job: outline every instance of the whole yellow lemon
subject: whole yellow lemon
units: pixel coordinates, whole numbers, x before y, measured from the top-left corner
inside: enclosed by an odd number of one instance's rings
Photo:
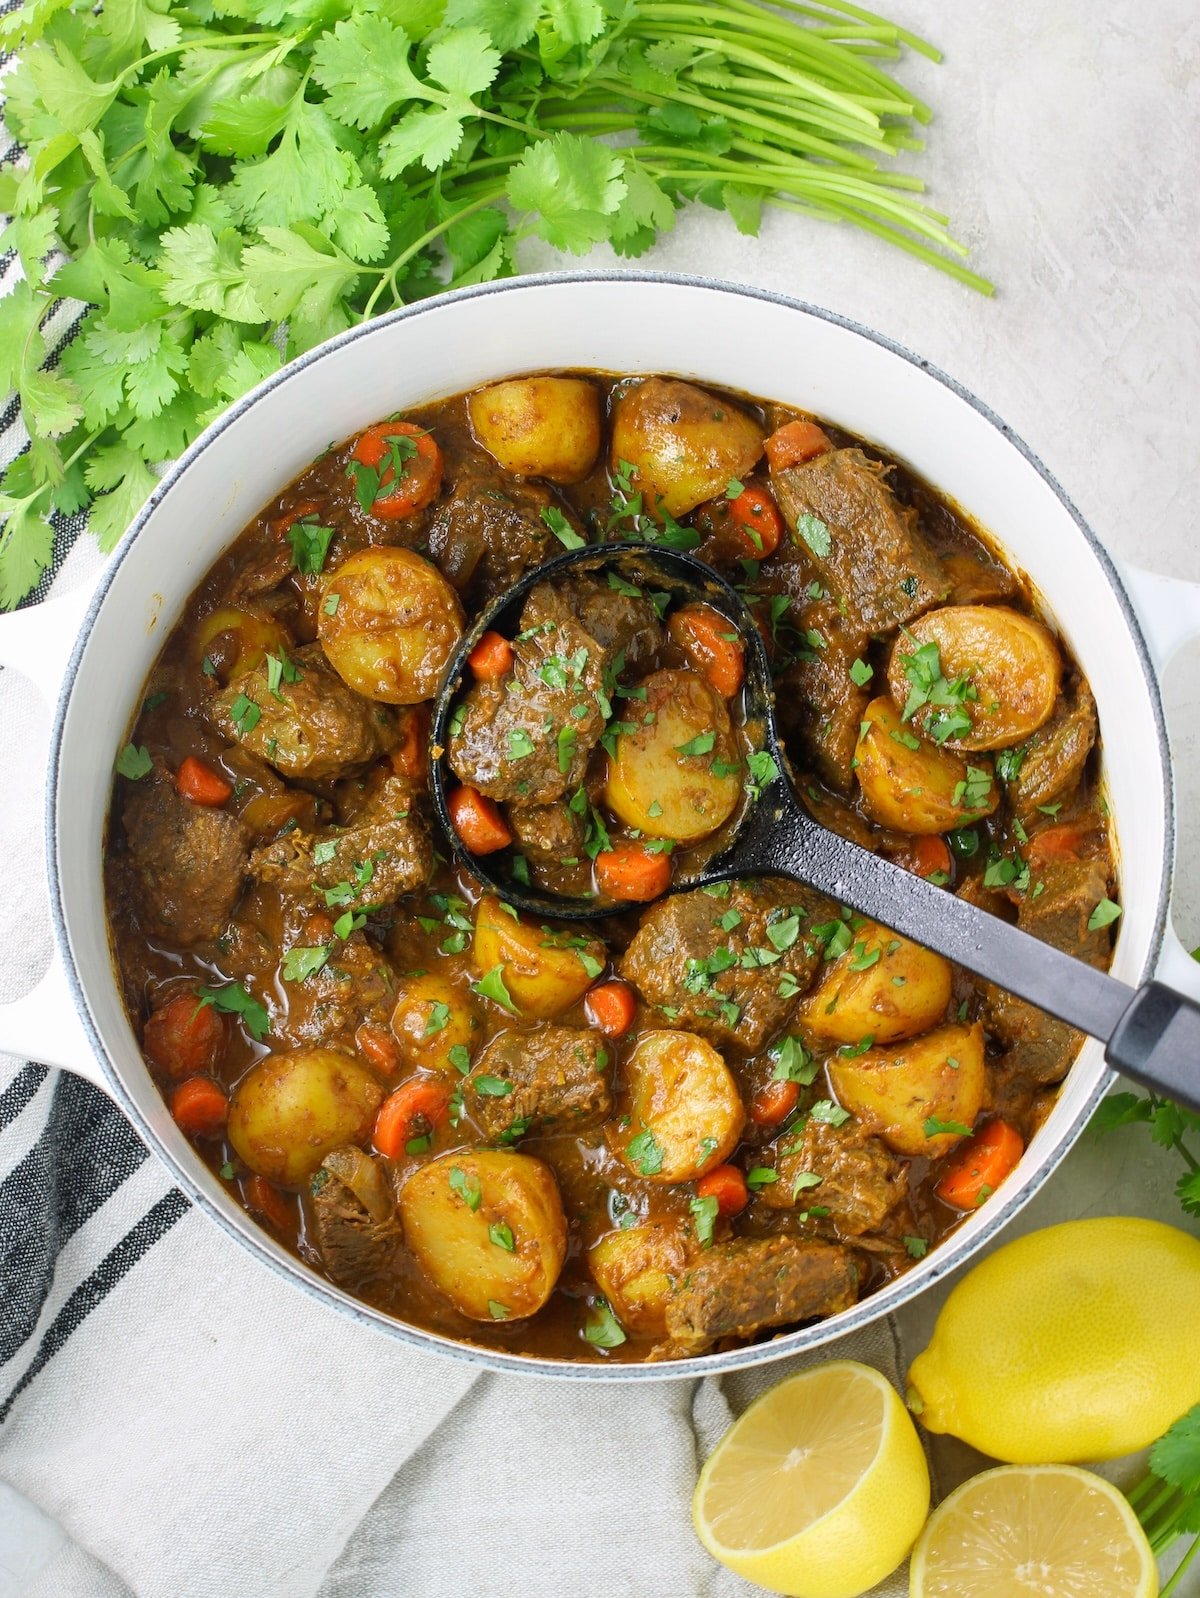
[[[1097,1218],[1059,1224],[1009,1243],[977,1265],[952,1291],[938,1318],[930,1345],[914,1360],[909,1373],[909,1405],[929,1430],[953,1434],[998,1460],[1024,1464],[1110,1459],[1146,1446],[1200,1399],[1200,1362],[1197,1326],[1200,1315],[1200,1240],[1166,1224],[1135,1218]]]

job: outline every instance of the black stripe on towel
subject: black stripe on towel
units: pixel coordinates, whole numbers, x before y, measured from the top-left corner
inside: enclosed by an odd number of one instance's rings
[[[28,1061],[16,1074],[0,1095],[0,1130],[11,1124],[30,1103],[47,1075],[47,1068]]]
[[[6,1419],[18,1397],[69,1339],[71,1335],[149,1249],[165,1235],[190,1207],[185,1195],[173,1188],[161,1198],[72,1293],[46,1332],[36,1355],[0,1409],[0,1424]]]
[[[68,1239],[145,1161],[149,1153],[119,1109],[103,1092],[65,1071],[60,1075],[41,1135],[0,1184],[0,1301],[5,1305],[0,1321],[0,1367],[9,1359],[33,1333],[54,1279],[56,1257]]]

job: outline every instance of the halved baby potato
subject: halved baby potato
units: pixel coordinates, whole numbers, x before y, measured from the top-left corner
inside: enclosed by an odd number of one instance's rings
[[[666,1304],[696,1250],[687,1229],[678,1221],[662,1219],[606,1234],[589,1249],[587,1257],[588,1268],[620,1322],[633,1333],[664,1337]]]
[[[968,764],[959,755],[921,739],[902,719],[891,699],[882,695],[867,705],[855,753],[855,769],[869,816],[880,825],[911,834],[938,834],[953,830],[992,814],[999,802],[999,795],[990,763]]]
[[[804,999],[799,1013],[806,1031],[835,1044],[856,1044],[869,1035],[877,1045],[914,1037],[943,1020],[952,993],[952,971],[948,960],[875,923],[865,921],[855,928],[851,948],[827,966],[817,987]]]
[[[198,669],[211,659],[217,667],[216,675],[225,683],[256,669],[268,653],[279,655],[290,647],[289,636],[278,622],[238,607],[225,605],[219,607],[200,620],[193,635],[192,654]]]
[[[574,377],[536,376],[503,382],[475,391],[468,398],[468,413],[475,438],[503,469],[524,476],[542,477],[558,484],[581,482],[594,465],[601,446],[601,412],[599,391],[589,382]]]
[[[515,1152],[482,1149],[454,1151],[423,1166],[408,1179],[400,1193],[399,1208],[406,1243],[432,1282],[466,1317],[483,1322],[525,1318],[538,1312],[552,1293],[567,1253],[567,1225],[556,1181],[549,1167],[535,1157]]]
[[[392,704],[414,704],[434,697],[443,669],[461,638],[464,621],[462,606],[452,587],[432,563],[407,548],[375,545],[352,554],[324,578],[317,634],[327,658],[348,686],[366,698]]]
[[[438,972],[426,972],[399,981],[390,1025],[403,1060],[412,1067],[449,1072],[457,1070],[449,1053],[457,1047],[465,1048],[469,1054],[481,1037],[481,1025],[476,1004],[470,994]]]
[[[827,1070],[830,1082],[842,1105],[898,1154],[937,1159],[970,1133],[985,1102],[987,1090],[983,1027],[980,1023],[947,1025],[896,1047],[871,1049],[856,1057],[830,1060]]]
[[[686,668],[673,668],[654,673],[644,681],[645,700],[630,700],[633,731],[619,735],[607,771],[605,794],[607,805],[621,821],[654,837],[686,843],[708,836],[725,822],[736,809],[742,790],[740,757],[725,702],[705,678]]]
[[[913,652],[932,642],[938,646],[941,673],[947,682],[969,682],[974,696],[954,703],[952,713],[964,715],[971,723],[969,730],[952,732],[944,740],[945,746],[966,751],[987,751],[1022,742],[1046,722],[1054,711],[1062,674],[1062,658],[1051,632],[1035,619],[1002,605],[961,605],[934,610],[915,621],[893,648],[888,671],[889,690],[898,708],[903,708],[910,693]],[[946,714],[946,708],[928,703],[915,711],[912,720],[920,731],[929,728],[932,719]]]
[[[583,996],[608,958],[602,942],[574,934],[558,934],[548,927],[535,925],[509,912],[495,896],[484,896],[476,908],[472,961],[481,978],[499,966],[508,994],[522,1014],[544,1018],[557,1017]]]
[[[616,1154],[631,1172],[660,1184],[695,1180],[733,1152],[745,1123],[745,1111],[734,1080],[718,1050],[701,1037],[685,1031],[657,1030],[642,1034],[625,1063],[628,1103],[628,1122],[610,1123],[608,1136]]]
[[[763,453],[764,433],[758,422],[728,401],[677,379],[650,377],[619,394],[612,410],[611,465],[617,471],[623,461],[634,467],[633,486],[644,494],[644,507],[651,515],[661,508],[674,517],[686,514],[704,501],[724,494],[729,482],[749,474]]]
[[[318,1168],[328,1153],[340,1145],[364,1140],[385,1092],[377,1077],[355,1057],[335,1049],[303,1048],[261,1058],[239,1081],[232,1093],[227,1129],[229,1140],[238,1156],[252,1171],[284,1187],[300,1187]]]

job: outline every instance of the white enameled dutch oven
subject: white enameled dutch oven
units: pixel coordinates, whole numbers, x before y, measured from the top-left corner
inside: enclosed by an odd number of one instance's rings
[[[823,415],[901,458],[976,518],[1029,577],[1075,653],[1098,701],[1124,894],[1112,973],[1135,985],[1154,974],[1200,997],[1200,973],[1169,928],[1168,909],[1175,838],[1171,761],[1157,676],[1174,649],[1200,632],[1200,587],[1118,569],[1045,469],[999,419],[953,382],[894,343],[822,310],[757,291],[690,279],[635,275],[577,274],[515,280],[438,297],[342,335],[293,363],[237,403],[168,472],[115,553],[93,596],[52,602],[0,619],[0,660],[33,677],[56,705],[47,778],[46,855],[58,954],[50,972],[30,997],[0,1010],[0,1049],[76,1071],[114,1097],[190,1198],[264,1265],[393,1338],[505,1370],[612,1380],[662,1379],[750,1365],[821,1344],[899,1306],[993,1238],[1054,1170],[1083,1127],[1110,1080],[1099,1044],[1086,1043],[1048,1119],[1001,1191],[906,1276],[841,1315],[772,1341],[675,1364],[634,1365],[552,1362],[473,1348],[403,1325],[319,1278],[257,1226],[193,1153],[149,1076],[117,992],[106,933],[101,858],[112,767],[149,668],[192,588],[252,515],[328,444],[385,415],[524,371],[559,368],[673,374],[773,398]]]

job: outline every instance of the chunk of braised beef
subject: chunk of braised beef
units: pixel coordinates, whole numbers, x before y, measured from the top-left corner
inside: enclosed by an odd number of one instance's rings
[[[403,894],[419,891],[431,881],[435,867],[434,849],[421,798],[413,782],[386,772],[374,786],[352,825],[343,828],[293,829],[254,851],[249,870],[255,881],[272,884],[287,894],[345,908],[390,905]]]
[[[496,800],[535,805],[550,803],[581,783],[591,753],[605,727],[602,703],[604,654],[595,640],[571,619],[564,619],[552,630],[540,630],[515,640],[513,669],[507,678],[474,683],[460,704],[461,725],[448,739],[448,760],[453,771],[464,782]]]
[[[168,773],[159,766],[146,777],[127,785],[120,808],[139,920],[144,932],[187,947],[217,937],[226,926],[242,894],[246,880],[249,856],[249,833],[240,820],[222,808],[196,804],[178,794]]]
[[[312,1180],[310,1192],[314,1236],[326,1271],[336,1283],[358,1293],[387,1275],[402,1234],[390,1181],[382,1163],[351,1144],[328,1154]]]
[[[354,693],[329,664],[319,644],[311,644],[294,651],[275,683],[269,658],[219,690],[206,709],[209,722],[231,742],[237,742],[288,778],[312,780],[334,777],[363,766],[391,747],[396,737],[391,711]]]
[[[528,570],[542,563],[563,548],[541,513],[552,508],[573,524],[574,519],[548,490],[537,483],[502,477],[493,466],[465,461],[451,491],[437,507],[427,527],[429,554],[454,588],[481,604],[514,584]]]
[[[335,919],[356,906],[314,910],[311,900],[282,898],[280,919],[269,913],[263,926],[250,917],[258,896],[250,895],[241,917],[232,921],[215,944],[216,960],[225,979],[241,982],[251,997],[263,1005],[270,1015],[270,1038],[274,1048],[316,1045],[353,1050],[356,1030],[364,1021],[388,1029],[395,1001],[396,973],[392,962],[367,931],[357,927],[342,939],[334,931]]]
[[[828,1213],[824,1218],[846,1236],[876,1231],[907,1194],[907,1167],[877,1138],[865,1134],[853,1121],[838,1127],[809,1117],[800,1129],[784,1134],[774,1145],[777,1180],[762,1187],[758,1201],[770,1209],[808,1209],[815,1206]]]
[[[1018,898],[1017,924],[1023,930],[1061,950],[1100,968],[1107,968],[1111,946],[1111,932],[1108,926],[1092,928],[1089,924],[1094,912],[1108,894],[1110,868],[1107,859],[1053,860],[1031,865],[1030,885]]]
[[[984,984],[980,1016],[986,1030],[1004,1049],[1003,1063],[1007,1071],[1026,1082],[1045,1086],[1060,1082],[1065,1076],[1084,1041],[1084,1035],[1064,1022],[1045,1014],[1029,1003],[990,984]]]
[[[601,1038],[596,1032],[554,1025],[540,1025],[528,1030],[501,1032],[486,1045],[463,1084],[463,1102],[468,1114],[488,1140],[511,1144],[526,1134],[543,1135],[572,1132],[597,1125],[612,1113],[612,1097],[608,1081],[609,1060]]]
[[[832,1315],[852,1305],[858,1297],[859,1275],[852,1253],[837,1244],[801,1241],[784,1235],[761,1239],[739,1239],[715,1246],[686,1272],[676,1292],[666,1301],[666,1334],[677,1352],[694,1355],[727,1338],[744,1338],[771,1327],[795,1325]]]
[[[821,960],[821,944],[810,927],[827,919],[822,901],[791,883],[771,878],[734,883],[727,895],[715,896],[703,889],[677,894],[648,908],[620,962],[620,973],[672,1023],[696,1031],[716,1044],[748,1055],[757,1053],[786,1020],[798,996],[807,990]]]
[[[619,657],[622,669],[639,676],[652,668],[664,641],[656,605],[642,592],[628,592],[637,585],[624,582],[620,589],[599,578],[582,576],[563,582],[538,584],[528,596],[519,622],[522,630],[556,625],[565,620],[574,620],[600,645],[610,666],[616,671]]]
[[[1050,720],[1034,733],[1026,745],[1015,776],[1006,783],[1006,792],[1015,813],[1028,818],[1042,806],[1052,805],[1068,796],[1078,785],[1098,733],[1095,701],[1086,684],[1079,682],[1071,696],[1061,696]]]
[[[855,680],[853,670],[869,678],[867,661],[869,640],[862,634],[846,627],[833,601],[825,600],[804,606],[797,622],[800,650],[790,665],[776,675],[776,702],[784,736],[800,753],[801,763],[814,770],[830,787],[848,793],[854,782],[854,759],[860,728],[870,696],[864,684]]]
[[[583,851],[585,829],[583,817],[563,798],[549,804],[536,806],[510,805],[507,813],[517,849],[537,866],[555,866],[580,857]]]
[[[789,528],[789,537],[775,561],[798,568],[789,586],[798,594],[815,575],[842,610],[848,627],[865,634],[886,634],[922,614],[945,597],[948,585],[938,560],[921,533],[916,512],[901,505],[887,484],[887,469],[857,449],[830,450],[802,464],[771,474],[772,489]]]

